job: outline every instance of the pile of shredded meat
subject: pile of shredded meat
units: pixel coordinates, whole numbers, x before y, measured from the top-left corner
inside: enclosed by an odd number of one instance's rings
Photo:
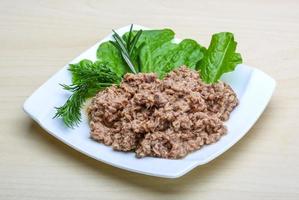
[[[152,73],[126,74],[120,86],[111,86],[100,92],[93,98],[91,103],[88,108],[88,113],[90,121],[91,133],[91,138],[104,144],[112,146],[114,150],[127,151],[135,151],[138,157],[150,156],[175,159],[181,158],[185,156],[190,152],[200,149],[203,145],[213,143],[219,140],[221,136],[227,132],[224,121],[228,120],[230,114],[238,102],[236,95],[229,85],[222,82],[210,85],[203,83],[199,76],[198,72],[182,66],[168,74],[163,80],[159,80],[156,75]]]

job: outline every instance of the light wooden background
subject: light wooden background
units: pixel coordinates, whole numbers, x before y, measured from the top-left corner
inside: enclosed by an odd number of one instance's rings
[[[212,200],[227,199],[285,199],[299,199],[299,48],[299,0],[272,1],[268,0],[234,1],[209,1],[169,1],[130,0],[124,1],[109,0],[101,1],[92,0],[68,1],[28,1],[0,0],[0,7],[0,196],[0,200],[21,199],[73,199],[123,199],[127,200],[136,199],[197,199],[208,199]],[[222,31],[234,32],[245,63],[259,68],[275,78],[278,85],[271,102],[262,116],[246,137],[223,155],[212,162],[196,169],[179,179],[169,180],[145,176],[121,170],[96,161],[77,152],[48,135],[22,111],[22,103],[34,90],[69,61],[114,29],[131,23],[135,23],[154,28],[170,27],[174,29],[180,38],[193,37],[204,45],[208,44],[212,33]]]

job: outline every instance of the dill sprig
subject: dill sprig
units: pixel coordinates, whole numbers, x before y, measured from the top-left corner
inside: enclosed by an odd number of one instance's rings
[[[72,92],[72,95],[69,97],[64,105],[60,107],[55,107],[56,111],[56,113],[53,118],[60,117],[61,117],[64,123],[67,127],[73,127],[81,122],[81,108],[87,97],[88,89],[88,84],[74,85],[69,85],[59,84],[66,90]]]
[[[140,37],[142,33],[142,30],[139,30],[133,37],[133,23],[130,28],[130,30],[128,34],[128,40],[125,42],[119,34],[114,30],[112,30],[114,34],[112,35],[115,41],[110,41],[119,51],[132,72],[135,74],[137,73],[132,61],[132,54],[137,42]]]
[[[54,118],[61,117],[66,126],[72,128],[78,125],[81,121],[81,109],[83,105],[87,98],[94,96],[99,91],[103,89],[112,85],[118,85],[121,81],[122,77],[112,70],[113,67],[109,66],[109,64],[99,60],[95,62],[88,60],[83,60],[76,64],[70,64],[69,70],[72,74],[72,84],[68,85],[64,84],[60,84],[64,90],[71,92],[70,96],[65,103],[65,104],[59,107],[55,107],[56,111]],[[113,29],[113,37],[115,41],[110,41],[120,52],[122,57],[125,61],[133,73],[137,73],[134,66],[132,61],[132,57],[133,51],[141,34],[142,34],[142,30],[139,30],[133,37],[133,25],[131,25],[126,42]]]
[[[61,117],[66,126],[72,128],[78,125],[81,121],[81,109],[86,99],[95,95],[99,91],[114,84],[119,84],[121,80],[106,64],[98,61],[94,63],[88,60],[84,60],[79,63],[70,65],[69,69],[72,73],[73,77],[73,84],[70,85],[60,84],[64,89],[72,93],[64,105],[56,108],[56,113],[53,118]]]

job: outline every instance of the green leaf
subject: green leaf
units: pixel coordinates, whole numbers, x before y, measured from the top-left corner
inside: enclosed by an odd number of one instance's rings
[[[205,49],[199,45],[196,41],[189,39],[184,40],[178,44],[172,42],[175,34],[172,30],[168,29],[163,29],[161,30],[145,30],[140,37],[136,45],[136,51],[138,51],[134,53],[138,55],[136,59],[140,68],[140,71],[146,73],[151,72],[155,72],[161,78],[167,73],[176,68],[182,65],[185,65],[191,68],[195,69],[197,64],[203,57],[203,53]],[[128,39],[128,33],[123,35],[123,37],[126,42]],[[136,34],[136,30],[133,34]]]
[[[158,49],[153,52],[153,65],[156,66],[154,70],[160,77],[161,78],[168,73],[173,70],[183,65],[185,65],[191,69],[195,69],[197,64],[203,57],[204,56],[203,51],[204,48],[199,45],[196,41],[189,39],[185,39],[178,44],[170,43],[172,42],[165,43],[162,47]]]
[[[240,54],[236,53],[236,49],[237,43],[234,39],[233,34],[228,32],[222,32],[213,35],[210,43],[209,47],[205,53],[204,57],[199,66],[201,75],[201,77],[205,83],[214,83],[218,81],[224,73],[232,71],[235,69],[236,65],[242,63],[242,58]]]
[[[107,63],[107,64],[111,70],[115,72],[117,75],[117,76],[121,77],[126,73],[130,71],[130,69],[123,59],[120,52],[113,44],[108,41],[101,44],[97,50],[97,58],[101,61]]]
[[[152,52],[156,49],[160,48],[164,43],[171,41],[174,37],[174,33],[172,30],[168,29],[164,29],[160,30],[144,30],[140,36],[136,44],[135,43],[136,48],[132,51],[132,56],[136,66],[137,63],[139,70],[140,68],[140,72],[154,72],[152,61]],[[129,32],[128,32],[123,35],[123,39],[127,42],[129,38]],[[133,31],[131,36],[135,37],[138,32],[137,31]]]

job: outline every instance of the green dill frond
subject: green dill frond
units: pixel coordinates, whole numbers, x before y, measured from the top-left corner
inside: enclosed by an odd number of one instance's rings
[[[67,127],[73,128],[73,127],[78,125],[81,121],[81,110],[82,106],[86,100],[88,98],[96,95],[96,93],[114,84],[119,84],[121,80],[106,64],[98,61],[94,63],[88,60],[84,60],[79,63],[71,65],[69,69],[72,73],[73,77],[73,84],[70,85],[60,84],[64,89],[72,93],[68,99],[65,104],[59,107],[55,107],[56,111],[54,118],[59,117],[63,120]]]

